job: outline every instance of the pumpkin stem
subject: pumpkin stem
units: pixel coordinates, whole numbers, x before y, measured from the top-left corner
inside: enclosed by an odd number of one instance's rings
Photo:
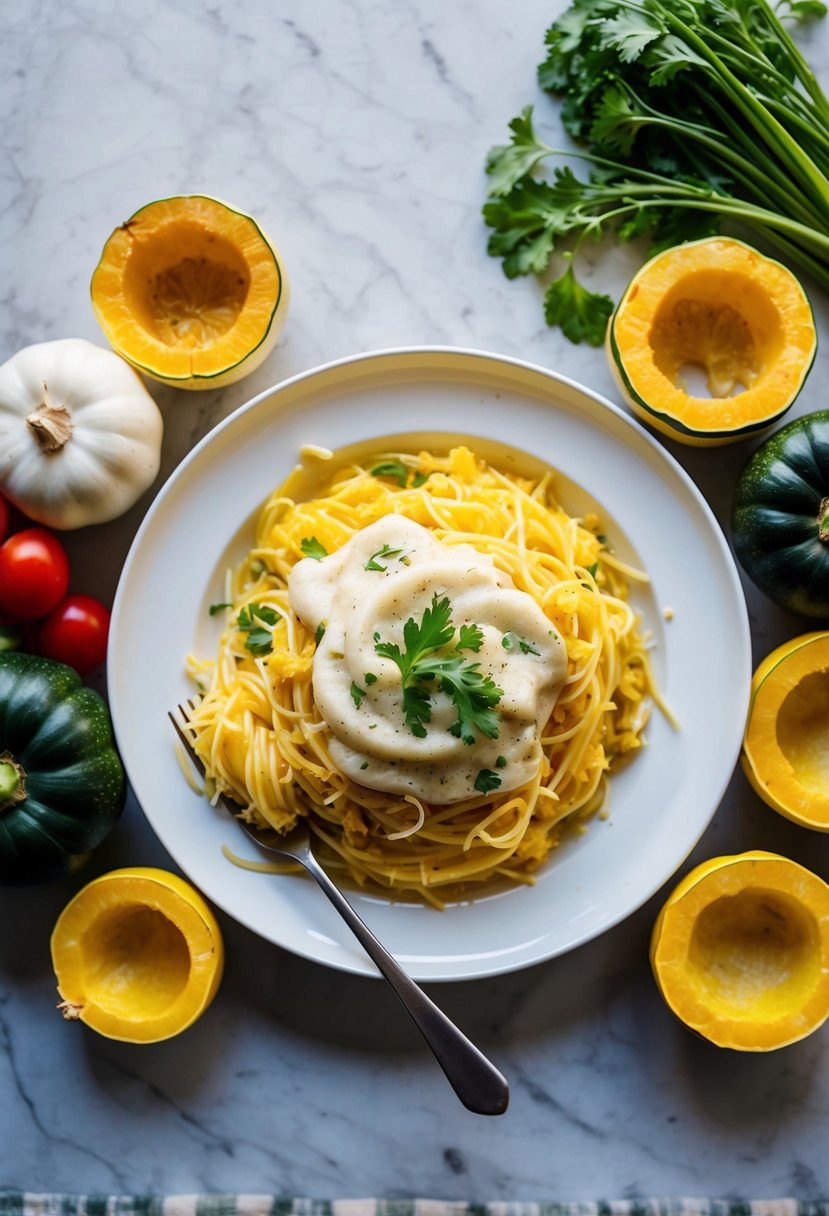
[[[75,1020],[79,1020],[83,1007],[82,1005],[75,1004],[65,999],[55,1007],[60,1010],[64,1018],[70,1021]]]
[[[25,785],[25,773],[23,769],[14,759],[10,752],[6,751],[0,754],[0,812],[4,811],[10,807],[25,800],[27,796]]]
[[[42,452],[46,454],[52,454],[61,450],[72,434],[73,426],[70,411],[63,405],[56,405],[50,402],[47,385],[43,383],[43,399],[33,412],[27,417],[27,424]]]
[[[829,496],[823,498],[820,504],[817,521],[819,530],[818,535],[820,540],[824,542],[829,542]]]

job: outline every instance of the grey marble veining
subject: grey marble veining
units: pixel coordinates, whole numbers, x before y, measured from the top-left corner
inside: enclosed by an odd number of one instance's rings
[[[77,882],[39,890],[0,893],[0,1188],[81,1191],[251,1191],[314,1196],[424,1196],[484,1200],[690,1195],[816,1197],[829,1195],[829,1030],[765,1058],[721,1053],[684,1030],[662,1005],[648,970],[647,943],[659,897],[611,932],[567,956],[504,978],[432,987],[437,1000],[504,1069],[513,1086],[510,1110],[499,1120],[478,1119],[462,1110],[390,993],[379,983],[326,970],[273,948],[224,917],[228,963],[223,987],[209,1014],[177,1041],[144,1048],[113,1043],[59,1019],[48,952],[50,928]],[[164,194],[204,190],[257,215],[282,251],[294,292],[282,344],[252,377],[224,391],[187,394],[152,386],[166,423],[161,482],[195,442],[246,398],[288,376],[344,355],[402,345],[438,343],[486,349],[535,361],[616,397],[602,352],[571,345],[544,324],[535,282],[509,283],[485,250],[483,160],[522,105],[535,101],[541,122],[555,132],[557,112],[533,83],[546,26],[564,6],[561,0],[328,0],[198,4],[185,0],[6,0],[0,13],[2,156],[0,163],[0,360],[31,342],[71,335],[103,342],[91,312],[87,284],[107,234],[141,205]],[[738,772],[693,859],[756,846],[779,850],[829,876],[828,844],[766,811]],[[152,492],[121,520],[68,537],[76,588],[108,599]],[[126,864],[171,864],[132,801],[123,820],[84,876]],[[704,452],[670,446],[724,520],[745,445]],[[640,250],[607,246],[585,250],[582,273],[616,293],[638,263]],[[803,628],[747,589],[757,657]],[[824,407],[829,357],[824,349],[795,411]],[[827,84],[829,26],[805,35],[809,56]],[[821,337],[829,332],[826,299],[815,291]]]

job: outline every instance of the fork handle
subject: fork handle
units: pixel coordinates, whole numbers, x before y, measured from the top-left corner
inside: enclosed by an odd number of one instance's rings
[[[313,855],[309,853],[300,859],[353,932],[371,959],[391,985],[430,1048],[460,1100],[471,1112],[496,1116],[507,1109],[509,1097],[508,1083],[500,1072],[487,1058],[433,1002],[406,973],[370,930]]]

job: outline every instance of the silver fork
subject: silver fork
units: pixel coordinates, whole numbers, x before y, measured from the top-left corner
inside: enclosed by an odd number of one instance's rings
[[[317,860],[312,850],[310,833],[307,823],[297,827],[286,837],[256,828],[237,817],[240,806],[227,796],[221,795],[223,803],[246,833],[261,849],[287,860],[297,861],[309,872],[352,931],[366,952],[389,983],[408,1012],[464,1106],[475,1114],[500,1115],[507,1109],[509,1097],[508,1083],[502,1074],[412,980],[366,925]],[[182,725],[173,713],[168,713],[170,719],[191,760],[201,775],[205,775],[204,767]],[[185,725],[188,720],[188,706],[178,706],[178,712]]]

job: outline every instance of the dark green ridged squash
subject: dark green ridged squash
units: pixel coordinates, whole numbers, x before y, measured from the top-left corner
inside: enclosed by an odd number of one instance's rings
[[[0,652],[0,885],[28,885],[56,879],[77,868],[87,853],[103,841],[122,811],[126,790],[124,771],[115,748],[108,709],[96,691],[82,686],[79,675],[67,665],[25,653]]]
[[[749,458],[738,479],[733,502],[732,529],[734,550],[746,574],[776,605],[801,616],[819,620],[829,620],[829,410],[821,410],[792,421],[773,434]]]

